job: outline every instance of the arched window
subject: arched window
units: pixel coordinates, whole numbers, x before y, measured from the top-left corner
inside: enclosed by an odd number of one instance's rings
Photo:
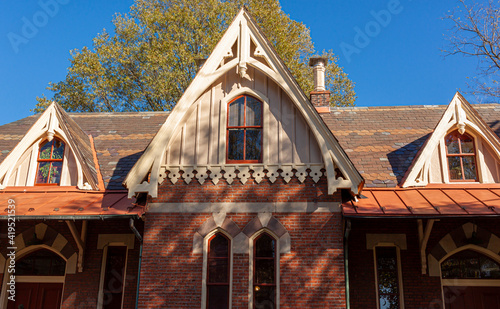
[[[476,161],[474,140],[469,134],[461,134],[457,131],[454,131],[446,136],[445,140],[450,181],[477,181],[477,176]]]
[[[228,113],[227,134],[227,161],[235,163],[255,163],[262,162],[262,102],[251,96],[244,95],[238,97],[229,103]]]
[[[66,261],[55,253],[49,250],[44,249],[40,249],[29,254],[23,257],[16,262],[16,276],[64,276],[66,267]]]
[[[208,241],[207,268],[206,286],[207,294],[206,309],[222,309],[229,308],[230,288],[230,241],[224,234],[219,232],[211,237]]]
[[[277,308],[276,296],[277,292],[276,281],[276,266],[277,244],[276,239],[267,233],[263,233],[255,238],[254,243],[253,277],[253,305],[255,309],[272,309]]]
[[[488,257],[478,252],[471,250],[464,250],[451,256],[441,264],[442,278],[445,279],[500,279],[500,265],[496,262]]]
[[[60,183],[62,170],[65,144],[61,141],[55,138],[51,141],[47,141],[41,145],[40,150],[38,156],[38,163],[36,181],[36,185],[57,185]]]

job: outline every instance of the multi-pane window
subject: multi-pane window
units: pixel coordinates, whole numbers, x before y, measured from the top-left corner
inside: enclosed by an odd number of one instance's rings
[[[254,242],[253,285],[253,303],[255,309],[272,309],[276,308],[276,250],[276,239],[266,233],[263,233],[255,238]]]
[[[230,278],[230,241],[223,233],[217,233],[209,239],[208,243],[207,266],[207,278],[206,282],[207,298],[206,304],[207,309],[224,309],[229,308]]]
[[[16,262],[16,275],[21,276],[64,276],[65,274],[66,264],[65,260],[55,253],[51,251],[45,249],[41,249],[24,256],[23,258]]]
[[[464,250],[452,256],[441,264],[442,278],[445,279],[500,279],[500,265],[496,262],[486,256],[471,250]]]
[[[397,248],[393,246],[389,247],[375,247],[376,270],[377,288],[379,305],[379,309],[396,309],[400,308],[400,297],[399,274],[398,258],[397,253]]]
[[[38,156],[38,164],[36,180],[36,184],[40,185],[43,184],[47,184],[58,185],[60,182],[63,163],[64,152],[65,144],[61,141],[57,139],[53,139],[52,141],[47,141],[41,145],[40,150]]]
[[[236,163],[243,162],[255,163],[262,162],[262,102],[250,96],[243,95],[229,103],[228,114],[227,137],[228,144],[227,147],[227,161]]]
[[[477,179],[476,160],[475,153],[474,139],[467,134],[460,134],[458,131],[454,131],[446,136],[445,140],[448,164],[450,180],[453,181],[463,181],[467,180],[472,181],[476,181]]]

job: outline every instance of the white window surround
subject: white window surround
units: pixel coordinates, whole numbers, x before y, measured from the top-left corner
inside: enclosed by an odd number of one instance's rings
[[[254,271],[254,247],[255,239],[262,234],[266,233],[272,237],[273,237],[276,242],[276,262],[275,266],[276,296],[276,305],[275,309],[280,309],[280,243],[279,238],[270,230],[266,228],[263,228],[253,234],[250,238],[249,250],[250,254],[249,263],[249,304],[248,308],[253,309],[254,307],[253,301],[254,297],[253,289]]]
[[[202,294],[201,309],[206,309],[207,305],[207,278],[208,264],[207,266],[208,260],[208,242],[211,237],[218,233],[220,233],[227,237],[230,242],[229,249],[230,247],[229,267],[230,265],[229,278],[229,308],[232,308],[232,296],[233,274],[233,239],[231,235],[221,228],[218,228],[207,234],[203,240],[203,256],[202,279]]]
[[[375,281],[376,299],[377,309],[380,309],[379,291],[378,286],[377,258],[375,249],[378,247],[395,247],[396,249],[397,258],[398,276],[399,301],[399,308],[404,309],[404,293],[401,262],[400,251],[400,247],[393,243],[387,242],[385,243],[381,242],[373,247],[374,269]]]
[[[130,242],[130,238],[134,238],[134,234],[99,234],[98,239],[98,249],[103,249],[99,286],[97,308],[100,309],[103,307],[104,287],[104,279],[106,268],[106,264],[108,249],[111,246],[123,246],[127,247],[126,254],[124,271],[123,275],[122,298],[122,309],[123,307],[123,300],[125,296],[126,279],[127,273],[128,264],[129,250],[134,248],[134,241]],[[113,236],[119,236],[113,239]]]

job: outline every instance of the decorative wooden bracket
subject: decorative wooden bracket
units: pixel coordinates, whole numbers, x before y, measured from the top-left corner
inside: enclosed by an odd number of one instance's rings
[[[428,241],[435,219],[429,219],[426,226],[425,227],[425,234],[424,231],[422,219],[418,219],[418,224],[419,242],[420,246],[421,268],[421,272],[422,274],[426,274],[427,270],[427,266],[426,249]]]
[[[87,228],[87,220],[83,220],[82,225],[82,229],[81,233],[79,233],[73,221],[66,220],[66,222],[78,247],[78,261],[77,259],[78,272],[83,272],[83,260],[86,240]]]

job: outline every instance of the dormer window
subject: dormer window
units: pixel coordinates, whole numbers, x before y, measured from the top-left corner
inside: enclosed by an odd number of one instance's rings
[[[227,147],[227,162],[232,163],[257,163],[262,162],[262,102],[251,96],[244,95],[238,97],[229,103],[228,114],[227,137],[228,144]]]
[[[38,156],[38,161],[36,181],[36,185],[58,185],[60,184],[64,153],[65,144],[61,141],[55,138],[51,141],[47,141],[41,144]]]
[[[475,146],[473,137],[465,133],[461,135],[458,131],[454,131],[446,136],[445,140],[446,148],[446,152],[448,164],[450,181],[477,181],[478,179],[477,175],[476,162]]]

